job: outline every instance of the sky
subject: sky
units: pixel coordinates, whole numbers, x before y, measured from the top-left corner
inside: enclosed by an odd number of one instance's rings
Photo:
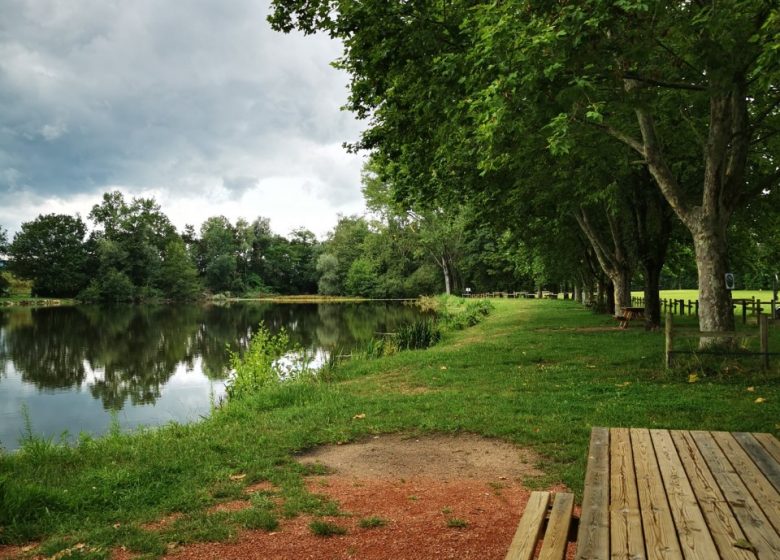
[[[285,235],[295,227],[306,227],[322,238],[336,223],[338,214],[363,213],[359,179],[363,156],[346,153],[341,143],[358,140],[362,124],[340,108],[347,100],[348,75],[329,66],[341,53],[341,45],[324,36],[285,35],[271,30],[266,20],[270,8],[267,0],[0,0],[0,224],[12,237],[22,224],[42,213],[80,213],[84,219],[105,191],[121,190],[128,198],[153,196],[180,231],[186,223],[198,227],[208,216],[223,215],[231,219],[269,217],[273,231]]]

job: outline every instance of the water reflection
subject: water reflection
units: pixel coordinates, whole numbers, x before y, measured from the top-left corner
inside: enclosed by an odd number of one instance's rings
[[[187,306],[126,306],[104,307],[82,306],[46,308],[13,308],[0,310],[0,413],[8,417],[10,407],[18,407],[31,393],[83,393],[100,402],[104,410],[118,410],[156,404],[173,376],[190,376],[186,385],[192,387],[194,378],[203,379],[202,388],[227,377],[228,349],[239,350],[245,348],[253,332],[262,320],[273,333],[285,326],[292,341],[313,352],[346,351],[377,333],[392,331],[399,324],[410,320],[419,313],[412,307],[393,304],[242,304]],[[77,434],[83,427],[64,426]],[[34,418],[36,411],[30,403],[30,412]]]

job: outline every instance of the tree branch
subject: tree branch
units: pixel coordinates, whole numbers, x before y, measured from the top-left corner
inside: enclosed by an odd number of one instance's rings
[[[686,225],[691,224],[691,207],[684,201],[682,191],[674,175],[663,157],[657,137],[654,121],[652,117],[645,109],[640,107],[635,110],[644,142],[644,153],[649,169],[661,191],[675,212]]]
[[[623,80],[632,80],[653,86],[666,88],[669,89],[673,89],[695,91],[706,91],[706,86],[681,82],[672,82],[645,77],[632,73],[627,73],[623,75]]]

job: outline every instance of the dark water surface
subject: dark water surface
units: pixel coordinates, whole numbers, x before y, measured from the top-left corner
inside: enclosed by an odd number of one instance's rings
[[[292,341],[322,356],[334,350],[347,351],[380,332],[391,332],[401,323],[409,322],[420,314],[414,307],[393,303],[327,304],[281,304],[235,303],[229,305],[149,306],[16,308],[0,309],[0,445],[7,450],[15,450],[30,425],[34,435],[72,440],[82,432],[98,435],[108,431],[114,413],[122,429],[196,420],[209,412],[211,402],[222,398],[229,367],[227,346],[235,350],[244,348],[261,320],[273,333],[285,326]]]

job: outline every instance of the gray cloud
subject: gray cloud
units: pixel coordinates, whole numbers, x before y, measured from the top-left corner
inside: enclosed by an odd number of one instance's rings
[[[345,102],[347,78],[327,65],[340,54],[340,46],[325,37],[288,36],[273,32],[266,23],[267,5],[255,0],[180,0],[175,2],[92,0],[0,0],[0,187],[0,207],[11,203],[20,192],[32,200],[49,197],[63,200],[119,186],[129,191],[163,190],[174,203],[178,195],[207,195],[217,187],[239,195],[271,177],[294,177],[314,186],[312,194],[337,206],[352,204],[359,195],[359,158],[342,153],[340,143],[357,138],[360,128],[350,115],[337,110]],[[2,211],[0,225],[16,229]]]

